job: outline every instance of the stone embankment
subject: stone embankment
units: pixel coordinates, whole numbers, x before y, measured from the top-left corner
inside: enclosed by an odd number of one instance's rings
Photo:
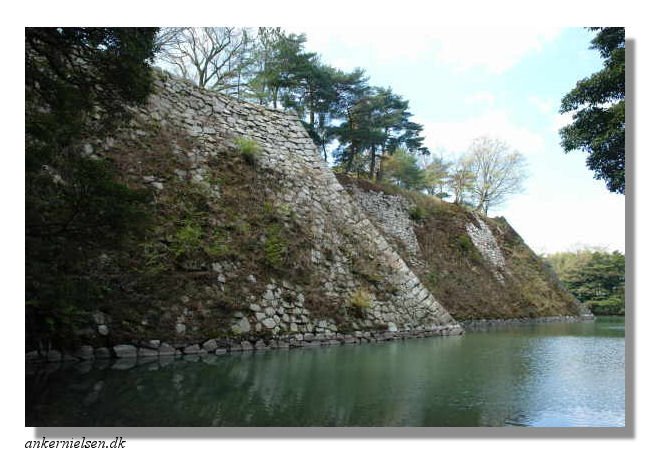
[[[207,356],[217,356],[240,352],[265,351],[274,349],[316,348],[352,344],[377,343],[435,336],[447,336],[462,335],[463,329],[459,326],[454,327],[439,327],[426,330],[391,331],[355,331],[351,333],[337,333],[330,335],[308,333],[277,337],[273,339],[228,340],[218,339],[210,339],[200,343],[175,343],[171,344],[157,340],[151,340],[137,344],[124,344],[116,345],[111,348],[104,347],[94,348],[89,345],[80,346],[75,352],[63,352],[52,349],[46,352],[31,351],[26,354],[26,360],[30,362],[54,362],[103,360],[110,359],[147,359],[160,357]]]
[[[95,314],[91,329],[95,346],[84,346],[77,352],[63,354],[59,351],[29,352],[27,358],[52,360],[95,358],[197,354],[314,346],[377,341],[415,336],[460,335],[464,330],[435,298],[339,183],[297,117],[198,88],[187,82],[163,75],[156,78],[156,90],[146,106],[134,109],[131,125],[120,135],[136,140],[155,133],[146,127],[154,121],[158,130],[173,131],[189,139],[190,147],[182,147],[183,141],[174,141],[174,155],[188,162],[184,169],[173,169],[162,175],[139,175],[136,167],[130,177],[162,194],[174,189],[176,182],[192,182],[203,187],[216,206],[227,183],[209,181],[210,166],[219,161],[224,150],[237,148],[239,139],[253,140],[260,148],[255,167],[262,174],[273,175],[274,206],[282,208],[309,234],[309,271],[312,281],[309,289],[287,279],[276,280],[271,277],[241,276],[236,264],[221,262],[209,263],[206,273],[212,274],[216,300],[227,299],[228,288],[254,285],[255,290],[240,300],[242,307],[234,313],[224,329],[230,334],[220,339],[197,340],[204,330],[192,316],[193,295],[187,295],[174,305],[174,327],[158,342],[137,340],[115,345],[111,341],[118,321],[110,314]],[[314,315],[309,299],[315,295],[330,307],[348,308],[338,318]],[[119,136],[88,145],[89,153],[99,153],[124,140]],[[361,295],[361,306],[356,308],[349,302]],[[144,320],[141,332],[148,330]]]
[[[189,292],[160,309],[152,304],[148,314],[171,322],[152,335],[148,318],[143,316],[140,326],[126,325],[108,307],[94,312],[85,330],[87,341],[72,353],[53,348],[28,351],[26,360],[40,362],[169,358],[177,356],[212,356],[230,353],[379,342],[417,337],[461,335],[464,329],[535,322],[577,321],[591,318],[587,308],[580,308],[584,316],[557,316],[538,318],[469,320],[460,325],[449,311],[461,318],[530,314],[570,314],[567,304],[548,311],[536,300],[520,312],[498,312],[506,292],[514,294],[507,305],[522,306],[521,289],[532,281],[543,284],[528,293],[570,300],[566,295],[547,286],[550,279],[533,259],[535,254],[522,246],[523,255],[531,257],[528,276],[521,271],[498,229],[493,232],[486,221],[475,214],[454,212],[455,236],[449,237],[445,259],[465,266],[445,275],[445,262],[432,269],[431,255],[441,255],[419,237],[445,238],[436,219],[428,226],[413,219],[415,203],[407,197],[340,184],[297,117],[197,88],[190,83],[160,74],[156,79],[156,90],[146,106],[134,109],[132,123],[113,138],[98,139],[84,149],[90,154],[111,155],[111,148],[124,144],[129,155],[142,139],[153,135],[160,147],[169,146],[177,164],[143,174],[136,165],[127,171],[127,179],[149,187],[160,197],[187,181],[201,188],[211,207],[227,206],[228,182],[211,177],[217,168],[228,165],[228,153],[235,151],[243,138],[259,147],[254,168],[270,207],[291,219],[305,235],[300,263],[309,280],[300,280],[290,274],[275,275],[267,270],[248,271],[243,251],[236,260],[216,259],[189,268],[206,276],[204,284],[211,292],[209,300]],[[463,290],[456,288],[444,295],[448,303],[438,301],[431,291],[440,292],[441,283],[431,284],[438,278],[466,283],[477,290],[472,298],[463,297],[455,309],[448,299]],[[224,318],[223,327],[208,327],[196,314],[216,303],[236,300],[236,305]],[[162,159],[160,151],[145,147],[134,161]],[[476,249],[475,256],[448,249],[463,239],[462,247]],[[456,313],[469,301],[472,311]],[[240,213],[240,207],[227,207],[232,213]],[[486,288],[493,291],[486,299]],[[244,294],[232,294],[234,288]]]

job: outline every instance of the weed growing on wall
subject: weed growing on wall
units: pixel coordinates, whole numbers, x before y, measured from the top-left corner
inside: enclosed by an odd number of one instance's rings
[[[245,162],[252,166],[256,165],[259,159],[261,152],[261,147],[255,140],[248,138],[244,137],[240,137],[235,139],[235,144],[238,150],[243,158]]]

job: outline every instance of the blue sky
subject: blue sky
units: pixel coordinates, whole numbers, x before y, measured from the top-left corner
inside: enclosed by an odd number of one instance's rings
[[[604,182],[595,180],[585,164],[586,153],[580,152],[564,153],[559,145],[558,129],[571,119],[558,113],[561,98],[581,79],[600,69],[602,62],[597,52],[588,48],[594,33],[581,28],[412,28],[290,27],[290,31],[307,33],[307,49],[320,54],[324,62],[345,70],[360,67],[366,69],[372,85],[389,86],[409,101],[414,119],[425,126],[426,143],[431,150],[452,159],[464,151],[475,137],[485,134],[498,136],[527,157],[529,175],[523,192],[489,214],[505,216],[537,253],[550,253],[585,246],[595,246],[625,251],[625,197],[607,192]]]

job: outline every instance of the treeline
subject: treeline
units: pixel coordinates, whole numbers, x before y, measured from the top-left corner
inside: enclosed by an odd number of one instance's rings
[[[370,85],[364,69],[346,72],[328,65],[315,53],[305,51],[306,35],[289,34],[280,28],[257,28],[214,27],[210,28],[163,28],[157,35],[157,63],[200,86],[263,105],[290,110],[297,114],[327,161],[331,152],[336,171],[352,174],[375,181],[387,181],[408,189],[423,191],[441,198],[450,198],[454,203],[469,205],[487,214],[488,209],[501,203],[509,196],[520,191],[525,177],[525,163],[522,155],[497,138],[483,137],[476,139],[468,151],[457,160],[448,160],[441,156],[433,157],[424,143],[423,126],[413,121],[408,102],[389,88]]]
[[[450,199],[453,203],[472,207],[487,215],[488,209],[503,203],[508,197],[521,191],[526,174],[526,163],[522,154],[512,149],[504,142],[496,138],[483,136],[474,140],[468,151],[455,160],[446,160],[443,155],[422,157],[418,160],[413,156],[399,149],[385,160],[385,172],[387,179],[398,186],[411,190],[422,191],[442,199]]]
[[[623,315],[625,311],[625,256],[617,251],[610,253],[605,251],[590,249],[583,249],[573,252],[562,252],[546,256],[545,260],[551,265],[566,288],[581,301],[587,303],[594,314],[599,315]]]
[[[158,63],[180,76],[193,80],[198,86],[209,88],[242,99],[271,107],[292,110],[301,118],[308,132],[327,160],[329,150],[333,150],[334,161],[343,171],[381,180],[384,160],[400,149],[414,155],[427,155],[430,151],[423,145],[422,126],[412,121],[408,101],[388,88],[369,85],[365,71],[361,69],[345,72],[322,62],[318,55],[305,50],[306,36],[287,33],[279,28],[264,28],[252,29],[228,27],[212,28],[182,28],[162,29],[158,36]]]

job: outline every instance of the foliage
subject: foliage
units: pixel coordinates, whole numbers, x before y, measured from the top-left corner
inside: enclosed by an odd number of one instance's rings
[[[417,222],[421,221],[425,218],[426,214],[426,210],[421,207],[422,206],[416,205],[409,210],[409,218],[414,221]]]
[[[240,137],[235,140],[235,144],[245,161],[250,165],[254,166],[257,162],[261,153],[261,147],[255,140],[248,138]]]
[[[450,170],[454,162],[445,160],[443,155],[431,157],[428,163],[424,166],[423,185],[428,194],[443,198],[447,196],[446,190],[450,182]]]
[[[547,256],[546,260],[550,263],[565,286],[571,292],[580,300],[589,304],[595,314],[617,314],[624,311],[625,271],[625,256],[617,251],[610,253],[604,251],[584,249],[579,251],[558,253]]]
[[[475,250],[475,246],[470,238],[467,234],[463,233],[458,236],[455,243],[457,248],[462,254],[467,255],[472,254]]]
[[[420,189],[424,184],[424,172],[418,167],[416,157],[405,150],[400,148],[396,150],[393,154],[384,160],[383,171],[386,178],[400,187],[407,189]]]
[[[213,232],[212,237],[205,247],[205,251],[211,259],[216,260],[225,258],[234,253],[231,247],[231,240],[227,231],[223,229],[215,229]],[[237,233],[245,236],[249,234],[250,226],[246,223],[237,224]]]
[[[26,283],[27,321],[32,342],[48,341],[69,342],[75,337],[73,330],[80,318],[110,293],[110,287],[92,276],[103,253],[116,250],[139,235],[147,218],[147,192],[132,190],[119,181],[112,165],[108,160],[87,156],[89,149],[83,143],[84,136],[103,137],[128,118],[126,105],[144,101],[151,89],[150,61],[152,57],[155,29],[111,28],[25,28],[25,120],[26,142],[25,155]]]
[[[349,306],[359,315],[362,315],[364,311],[370,307],[372,303],[372,297],[369,292],[364,289],[359,288],[354,291],[350,296],[348,302]]]
[[[430,270],[426,275],[424,281],[428,288],[430,289],[434,289],[438,284],[438,275],[432,270]]]
[[[264,243],[264,251],[266,263],[271,267],[275,269],[280,269],[286,260],[288,249],[287,241],[283,236],[281,226],[274,224],[268,227],[268,235]]]
[[[203,234],[201,226],[191,220],[184,221],[174,236],[171,246],[171,250],[176,257],[190,254],[199,249],[200,247]]]
[[[604,61],[604,68],[587,78],[581,80],[562,100],[560,113],[573,113],[573,123],[561,129],[560,134],[564,151],[581,150],[588,153],[587,165],[595,174],[596,179],[605,180],[608,189],[613,192],[625,194],[625,28],[616,27],[610,28],[592,28],[597,34],[591,43],[591,48],[598,50]]]
[[[605,316],[623,316],[625,313],[625,307],[623,299],[619,297],[615,297],[607,299],[593,301],[589,301],[588,304],[591,311],[594,315]]]
[[[339,142],[335,157],[337,163],[342,164],[346,172],[354,172],[368,175],[371,179],[382,179],[384,172],[385,160],[399,149],[405,150],[412,154],[429,154],[428,149],[423,145],[422,126],[409,120],[412,115],[408,110],[409,103],[390,89],[378,87],[368,87],[363,73],[357,72],[350,75],[341,86],[342,93],[338,116],[343,120],[334,130],[334,136]]]
[[[460,205],[464,205],[466,196],[474,187],[476,183],[476,176],[471,168],[471,163],[468,157],[461,157],[453,166],[450,172],[448,182],[450,189],[454,195],[454,203]]]

